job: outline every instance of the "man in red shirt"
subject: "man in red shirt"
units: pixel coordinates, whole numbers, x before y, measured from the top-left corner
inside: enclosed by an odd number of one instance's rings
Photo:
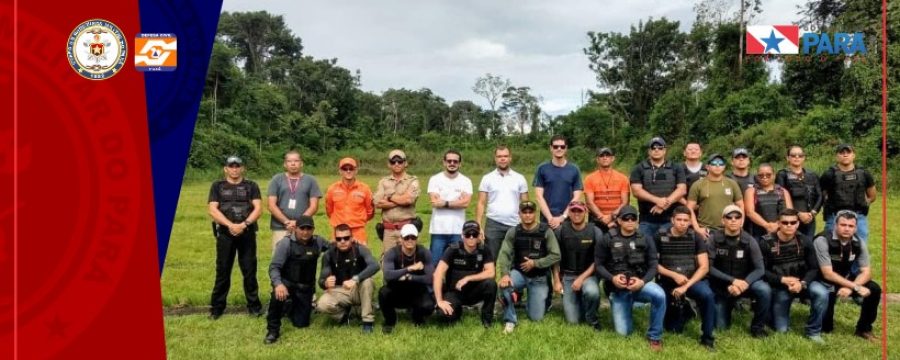
[[[627,176],[612,168],[615,158],[613,150],[607,146],[597,150],[597,170],[591,173],[585,178],[584,183],[587,204],[595,224],[604,231],[608,231],[609,227],[615,227],[614,216],[620,208],[629,203],[630,184]]]

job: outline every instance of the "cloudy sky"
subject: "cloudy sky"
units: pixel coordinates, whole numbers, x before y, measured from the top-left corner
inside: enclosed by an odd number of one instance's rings
[[[517,86],[530,86],[535,94],[543,96],[543,109],[552,115],[564,114],[580,106],[583,92],[598,88],[582,49],[588,45],[587,32],[627,32],[630,25],[648,17],[679,20],[683,30],[688,31],[694,18],[693,8],[695,1],[673,0],[607,1],[558,0],[554,1],[500,1],[480,0],[439,1],[385,0],[374,1],[240,0],[224,0],[223,11],[265,11],[282,15],[295,34],[302,38],[305,54],[320,58],[338,58],[338,65],[362,72],[362,89],[379,93],[391,88],[429,88],[449,102],[467,99],[486,106],[486,102],[471,91],[476,78],[488,72],[508,78]],[[806,2],[795,0],[763,0],[763,11],[753,23],[760,24],[788,24],[797,19],[796,6]],[[738,1],[716,0],[737,5]]]

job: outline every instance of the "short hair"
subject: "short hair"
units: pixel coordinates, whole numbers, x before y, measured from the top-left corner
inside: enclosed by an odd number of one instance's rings
[[[499,144],[495,147],[494,151],[494,155],[496,155],[498,151],[507,150],[511,153],[511,151],[507,145],[503,144]]]
[[[334,229],[335,233],[340,232],[345,232],[343,231],[350,232],[351,232],[351,230],[350,226],[344,223],[337,225]]]
[[[458,157],[459,155],[459,161],[462,161],[462,157],[460,152],[457,150],[453,149],[449,149],[444,153],[443,158],[445,160],[447,159],[447,155],[452,154],[456,154]]]
[[[757,172],[759,172],[759,170],[766,167],[772,169],[774,172],[774,167],[769,163],[763,162],[765,163],[761,163],[757,168]]]
[[[804,150],[802,146],[795,144],[788,146],[785,156],[790,156],[791,149],[798,148],[802,151]]]
[[[567,146],[568,144],[568,142],[565,136],[557,134],[558,135],[553,135],[550,140],[549,145],[552,146],[555,141],[563,141]]]
[[[779,213],[779,218],[781,218],[787,216],[792,216],[796,217],[799,216],[799,211],[796,210],[791,208],[784,208],[786,209],[782,209]]]
[[[296,154],[302,161],[302,156],[300,152],[297,150],[293,149],[286,152],[285,153],[283,157],[286,161],[288,155]]]
[[[690,210],[685,206],[683,205],[679,205],[674,208],[672,213],[672,217],[674,217],[679,214],[684,214],[690,216],[691,214]]]
[[[842,218],[848,220],[852,219],[853,220],[857,221],[857,215],[854,211],[848,210],[841,210],[836,214],[835,219],[835,225],[837,222],[837,220]]]

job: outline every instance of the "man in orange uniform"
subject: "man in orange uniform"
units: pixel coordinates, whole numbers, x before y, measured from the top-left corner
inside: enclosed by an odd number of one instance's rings
[[[614,153],[610,147],[602,147],[597,152],[597,170],[591,173],[585,178],[584,183],[586,198],[586,202],[596,226],[606,233],[610,226],[615,226],[615,216],[620,208],[629,202],[630,185],[628,177],[611,167],[616,159]]]
[[[356,179],[358,169],[356,160],[348,157],[340,160],[339,169],[341,180],[329,186],[326,193],[326,211],[330,224],[334,227],[340,224],[346,224],[350,226],[353,238],[363,245],[367,245],[367,238],[364,225],[374,216],[373,196],[369,186]]]

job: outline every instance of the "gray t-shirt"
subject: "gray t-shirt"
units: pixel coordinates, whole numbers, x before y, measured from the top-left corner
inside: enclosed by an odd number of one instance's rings
[[[289,219],[296,220],[309,208],[311,197],[322,198],[322,194],[316,180],[312,175],[304,174],[300,178],[299,183],[292,187],[285,173],[279,173],[272,178],[268,186],[267,196],[275,196],[277,199],[277,206]],[[272,215],[270,224],[271,230],[284,230],[285,226]]]
[[[831,258],[829,252],[828,239],[823,236],[819,236],[814,241],[814,245],[817,261],[820,267],[825,266],[832,266]],[[856,258],[859,267],[866,267],[870,266],[868,249],[864,246],[861,246],[860,253]]]

